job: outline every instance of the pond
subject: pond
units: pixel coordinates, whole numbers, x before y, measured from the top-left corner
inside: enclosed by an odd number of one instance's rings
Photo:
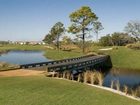
[[[44,56],[43,57],[44,52],[42,51],[18,51],[14,50],[16,51],[10,51],[4,54],[0,55],[0,62],[5,62],[15,64],[27,64],[31,63],[46,62],[50,60],[48,59]]]
[[[133,71],[127,70],[112,70],[114,69],[110,70],[107,74],[104,79],[104,84],[102,85],[109,87],[111,86],[111,82],[114,81],[115,82],[119,81],[121,87],[123,87],[125,85],[129,87],[130,88],[136,88],[140,86],[140,71],[136,71],[132,70]]]
[[[48,59],[44,56],[43,57],[44,53],[43,51],[10,51],[6,53],[1,55],[0,57],[0,61],[5,62],[11,63],[14,64],[27,64],[31,63],[46,62],[50,60]],[[102,85],[109,87],[111,86],[111,82],[112,80],[115,81],[119,80],[121,86],[128,85],[126,86],[132,87],[136,87],[140,86],[140,71],[136,71],[130,70],[129,71],[125,70],[110,70],[106,75],[104,79],[104,84]]]

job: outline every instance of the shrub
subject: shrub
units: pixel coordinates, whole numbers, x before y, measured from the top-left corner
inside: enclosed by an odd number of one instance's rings
[[[101,87],[103,84],[104,77],[103,73],[99,72],[97,72],[97,75],[98,83]]]
[[[101,37],[99,41],[100,45],[105,46],[125,46],[127,44],[136,42],[135,38],[134,38],[130,36],[126,33],[122,33],[116,32],[114,33],[110,34],[112,35],[109,34],[105,36]]]
[[[131,89],[131,95],[134,97],[140,97],[140,86],[134,89]]]
[[[116,88],[119,92],[120,90],[120,85],[119,80],[117,80],[116,84]]]
[[[97,84],[101,86],[103,85],[103,81],[104,77],[103,73],[102,73],[98,71],[92,71],[94,72],[90,71],[86,71],[84,76],[85,78],[84,77],[85,84],[87,82],[93,84]]]
[[[114,89],[114,81],[112,79],[111,84],[111,89]]]
[[[113,79],[111,82],[111,89],[117,89],[115,90],[120,91],[120,84],[119,80],[114,81]],[[126,89],[125,90],[126,92]]]
[[[120,47],[117,46],[113,46],[113,50],[116,50]]]
[[[132,49],[136,50],[140,50],[140,43],[133,43],[135,44],[130,44],[126,45],[126,47]]]
[[[6,70],[19,68],[19,66],[17,65],[9,64],[4,62],[0,62],[0,70]]]
[[[127,94],[128,94],[129,88],[128,90],[128,86],[124,85],[123,90],[124,93]]]

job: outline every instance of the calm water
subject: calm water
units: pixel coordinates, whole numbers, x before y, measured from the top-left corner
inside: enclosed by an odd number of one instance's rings
[[[43,56],[44,52],[42,51],[10,51],[10,52],[3,54],[0,56],[0,61],[16,64],[26,64],[31,63],[44,62],[50,60]],[[104,81],[104,85],[110,87],[111,81],[114,80],[114,81],[119,80],[121,85],[121,86],[126,85],[130,87],[135,87],[140,86],[140,71],[126,71],[122,70],[118,71],[119,70],[114,71],[116,70],[111,70],[105,77]]]
[[[131,70],[133,71],[128,70],[130,71],[124,70],[122,70],[118,71],[120,70],[113,71],[115,70],[111,70],[105,77],[104,81],[104,85],[108,87],[112,86],[111,85],[111,81],[117,81],[117,79],[120,83],[121,87],[123,87],[125,85],[131,88],[135,88],[140,86],[140,71],[135,71]]]
[[[14,64],[27,64],[31,63],[44,62],[48,61],[48,59],[42,55],[45,53],[42,51],[10,51],[10,52],[3,54],[0,56],[0,61],[5,62],[11,63]]]

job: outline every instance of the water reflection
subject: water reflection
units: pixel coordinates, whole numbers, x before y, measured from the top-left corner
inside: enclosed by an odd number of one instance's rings
[[[104,86],[110,87],[111,85],[111,81],[119,81],[120,82],[120,86],[123,87],[125,85],[126,85],[131,88],[134,88],[135,86],[135,88],[139,86],[140,86],[140,71],[135,71],[131,70],[133,71],[127,70],[121,70],[111,69],[113,70],[109,70],[111,71],[107,73],[104,79]]]
[[[31,63],[44,62],[48,61],[48,59],[42,55],[45,53],[42,51],[8,51],[10,52],[1,55],[0,57],[0,61],[2,62],[6,62],[14,64],[27,64]]]

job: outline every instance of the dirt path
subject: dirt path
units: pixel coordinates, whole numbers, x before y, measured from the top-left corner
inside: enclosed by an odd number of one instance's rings
[[[30,76],[39,75],[43,75],[44,71],[28,70],[26,69],[21,69],[17,70],[7,71],[0,72],[0,77],[5,77],[18,76]]]

